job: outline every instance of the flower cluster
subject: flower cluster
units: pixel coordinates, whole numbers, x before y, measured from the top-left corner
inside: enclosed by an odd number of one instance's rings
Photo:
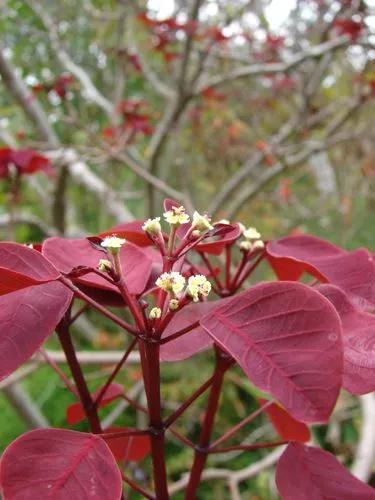
[[[156,281],[156,285],[163,290],[169,293],[175,297],[182,292],[185,286],[186,280],[180,273],[173,271],[169,273],[163,273]],[[204,275],[195,275],[189,277],[186,289],[186,293],[194,302],[198,302],[203,297],[207,297],[211,290],[211,284]],[[170,301],[169,308],[175,311],[178,307],[178,302],[175,298]]]
[[[115,255],[119,253],[120,249],[126,242],[126,240],[118,237],[115,235],[111,235],[113,236],[109,236],[105,237],[101,243],[101,246],[107,250],[111,254]]]
[[[246,228],[243,224],[239,223],[244,240],[240,242],[240,249],[245,252],[247,252],[262,249],[264,248],[264,242],[260,239],[261,235],[255,227],[250,227]]]

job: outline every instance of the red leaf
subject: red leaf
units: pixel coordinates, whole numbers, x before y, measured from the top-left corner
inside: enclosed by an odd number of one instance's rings
[[[279,460],[276,472],[276,482],[278,490],[283,500],[362,500],[375,500],[375,490],[360,481],[341,465],[333,455],[318,448],[308,446],[298,443],[290,443]]]
[[[34,354],[47,337],[51,334],[69,306],[73,294],[62,283],[56,282],[31,287],[11,293],[5,296],[0,297],[0,353],[2,361],[0,365],[0,379],[4,378],[15,370],[23,363]]]
[[[80,239],[72,240],[55,237],[46,240],[43,245],[42,252],[61,272],[68,273],[74,268],[78,266],[85,266],[93,268],[97,268],[100,259],[105,257],[106,254],[94,248],[87,239]],[[121,248],[120,255],[126,284],[132,294],[140,294],[144,290],[149,278],[151,271],[152,263],[151,259],[132,243],[127,243]],[[78,277],[75,281],[86,286],[117,292],[117,288],[103,278],[93,273],[90,273],[84,276]]]
[[[375,391],[375,316],[356,309],[340,289],[331,285],[322,285],[316,288],[321,293],[334,305],[342,321],[343,335],[344,361],[343,387],[353,394],[364,394]]]
[[[82,421],[85,417],[85,413],[80,401],[69,406],[66,411],[66,419],[69,425],[74,425]],[[120,384],[112,383],[107,389],[104,396],[100,401],[99,408],[105,407],[109,404],[114,400],[117,399],[123,395],[123,388]],[[100,394],[101,388],[98,388],[92,395],[94,402],[99,394]]]
[[[356,21],[352,19],[337,19],[333,21],[333,26],[337,31],[339,35],[348,35],[353,41],[357,40],[361,33],[363,29],[364,25],[362,21]]]
[[[328,242],[309,235],[298,235],[284,238],[269,242],[267,246],[267,252],[270,257],[270,264],[280,279],[298,279],[304,270],[322,282],[328,282],[341,287],[360,308],[375,307],[375,264],[369,252],[365,249],[361,249],[350,252],[344,250]],[[290,271],[296,274],[292,277],[287,275]],[[288,273],[285,267],[287,263]],[[279,261],[276,259],[284,259]]]
[[[10,167],[13,166],[18,170],[19,174],[32,174],[38,171],[42,171],[46,174],[51,176],[55,175],[54,171],[48,159],[42,155],[31,149],[19,149],[19,150],[8,148],[0,148],[0,177],[4,177],[8,176]]]
[[[259,284],[241,293],[224,305],[220,305],[201,319],[200,323],[217,343],[235,359],[253,384],[260,389],[273,395],[295,419],[305,422],[323,422],[328,419],[337,399],[342,380],[342,348],[340,319],[331,303],[316,291],[302,284],[289,282]]]
[[[311,436],[310,431],[307,425],[294,419],[288,412],[276,403],[273,403],[264,410],[264,411],[268,416],[276,431],[282,439],[291,441],[306,442],[310,440]],[[267,401],[262,399],[261,398],[259,401],[262,406]]]
[[[168,343],[160,346],[160,357],[162,361],[179,361],[188,358],[214,344],[211,338],[201,326],[199,326],[188,333]],[[214,301],[212,302],[204,302],[185,306],[181,311],[177,312],[163,333],[163,339],[176,332],[179,331],[197,321],[204,315],[217,306],[220,301]]]
[[[60,429],[38,429],[24,434],[17,439],[7,448],[2,457],[1,464],[1,483],[5,500],[34,500],[39,499],[68,500],[120,500],[122,493],[122,478],[113,456],[103,439],[95,435]]]
[[[143,435],[137,436],[124,436],[113,438],[108,438],[104,435],[103,437],[115,458],[118,462],[127,461],[132,461],[137,462],[142,460],[151,452],[151,445],[149,436]],[[132,429],[126,428],[115,427],[113,428],[109,428],[104,432],[109,433],[121,432]]]
[[[23,288],[56,280],[60,277],[60,274],[51,263],[42,256],[39,252],[24,245],[9,242],[0,242],[0,295],[6,294]]]

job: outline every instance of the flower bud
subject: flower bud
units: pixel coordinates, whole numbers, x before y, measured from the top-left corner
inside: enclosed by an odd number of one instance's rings
[[[253,244],[253,250],[260,249],[264,249],[265,245],[263,241],[261,240],[256,240]]]
[[[100,259],[98,265],[98,269],[99,271],[107,273],[108,272],[112,269],[112,264],[109,260],[105,259]]]
[[[243,235],[247,240],[257,240],[261,238],[261,234],[257,231],[257,229],[253,227],[250,227],[244,230]]]
[[[156,235],[160,233],[161,232],[160,217],[156,217],[156,218],[146,220],[142,226],[142,229],[146,232],[151,235]]]
[[[151,309],[149,313],[149,318],[152,320],[159,319],[161,316],[161,309],[157,307],[155,307]]]
[[[213,226],[210,224],[211,220],[209,216],[205,214],[201,215],[196,210],[193,215],[192,228],[195,230],[201,231],[205,231],[213,229]]]
[[[169,309],[172,311],[174,311],[178,309],[179,307],[179,301],[176,299],[171,299],[169,303]]]
[[[248,252],[252,250],[253,245],[250,241],[246,240],[244,241],[242,241],[239,246],[242,251]]]

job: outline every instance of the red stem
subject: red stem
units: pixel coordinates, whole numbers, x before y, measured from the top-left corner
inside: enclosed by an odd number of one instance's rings
[[[148,492],[138,485],[131,479],[126,476],[122,473],[121,472],[123,481],[129,485],[132,489],[138,493],[140,493],[144,497],[150,500],[154,500],[156,498],[155,497],[148,493]]]
[[[202,394],[206,391],[208,387],[212,384],[214,378],[213,376],[209,379],[196,390],[184,403],[165,420],[164,423],[165,428],[166,428],[173,424],[184,411]]]
[[[215,283],[219,290],[223,290],[223,286],[218,275],[215,272],[207,256],[203,253],[199,253],[206,266],[210,272],[211,275]]]
[[[234,291],[240,288],[244,282],[261,262],[265,256],[265,252],[262,252],[252,265],[249,266],[245,271],[242,276],[242,278],[241,276],[235,284],[234,282],[232,287]]]
[[[135,430],[130,430],[122,431],[111,433],[102,433],[101,436],[102,436],[104,440],[109,439],[114,439],[122,437],[133,436],[145,435],[149,435],[149,430],[145,429],[146,430],[141,430],[133,429]]]
[[[256,410],[247,417],[234,426],[226,432],[218,439],[211,444],[210,449],[214,448],[231,437],[239,430],[244,426],[251,422],[259,415],[269,406],[274,403],[274,400],[269,400]]]
[[[120,318],[102,306],[83,292],[77,287],[68,279],[62,276],[59,279],[62,283],[75,293],[76,296],[80,298],[86,302],[106,317],[112,320],[116,324],[133,335],[133,336],[138,337],[139,333],[138,329],[124,321]]]
[[[215,449],[213,450],[209,449],[208,453],[212,454],[220,453],[224,453],[232,451],[242,450],[245,451],[249,451],[266,448],[270,448],[280,446],[288,443],[290,441],[284,440],[279,440],[279,441],[254,444],[255,445],[238,445],[222,448]]]
[[[196,321],[190,325],[164,338],[159,341],[159,345],[162,345],[167,343],[188,333],[195,328],[199,326],[199,321]]]
[[[226,256],[225,263],[225,277],[226,287],[228,291],[230,289],[231,277],[231,247],[232,246],[228,245],[225,248],[225,258]]]
[[[102,432],[100,421],[94,404],[79,363],[77,359],[74,346],[72,342],[69,330],[69,318],[65,316],[56,328],[57,334],[63,349],[80,397],[81,403],[90,425],[91,431],[96,434]]]
[[[141,356],[145,355],[146,359],[143,365],[147,365],[148,373],[148,389],[146,392],[149,414],[149,422],[151,443],[153,470],[153,474],[155,486],[156,498],[162,500],[168,500],[169,496],[167,486],[167,476],[165,460],[165,431],[161,414],[160,376],[160,364],[159,345],[152,343],[144,343],[144,352],[141,351]]]
[[[185,500],[192,500],[196,498],[196,492],[199,486],[202,474],[207,458],[208,452],[208,448],[213,430],[214,422],[217,410],[225,373],[230,366],[231,362],[224,353],[217,351],[216,365],[210,392],[204,420],[202,427],[198,445],[195,452],[194,461],[192,466],[188,485],[186,489],[185,496]]]
[[[135,338],[131,343],[121,359],[110,376],[100,391],[94,403],[97,409],[102,400],[108,388],[128,358],[134,347],[137,341]]]

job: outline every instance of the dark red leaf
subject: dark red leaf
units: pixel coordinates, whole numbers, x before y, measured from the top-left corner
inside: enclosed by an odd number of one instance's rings
[[[42,253],[46,257],[63,273],[68,273],[74,268],[78,266],[85,266],[95,268],[98,266],[99,260],[105,257],[102,251],[94,249],[87,239],[80,239],[72,240],[55,237],[47,239],[44,243],[42,249]],[[150,276],[152,265],[151,259],[137,247],[131,243],[127,243],[120,249],[120,257],[122,264],[125,281],[129,289],[131,294],[140,294],[144,290]],[[93,273],[91,273],[76,279],[77,282],[90,287],[117,292],[117,288],[103,278]]]
[[[63,500],[120,500],[122,493],[122,478],[113,456],[104,440],[95,435],[60,429],[38,429],[24,434],[14,441],[5,451],[1,460],[1,483],[5,500],[40,500],[44,499]]]
[[[8,148],[0,148],[0,177],[7,177],[9,174],[9,170],[11,166],[15,167],[19,174],[32,174],[38,171],[42,171],[46,174],[51,176],[56,175],[48,159],[42,155],[31,149],[19,149],[19,150]]]
[[[280,279],[298,279],[303,270],[323,282],[327,282],[338,286],[343,289],[354,302],[362,308],[370,308],[375,306],[375,264],[370,253],[364,249],[360,249],[350,252],[344,250],[328,242],[309,235],[298,235],[272,241],[267,244],[267,252],[270,257],[270,264]],[[290,271],[291,275],[287,276]]]
[[[69,306],[72,298],[72,292],[59,282],[55,282],[26,288],[0,297],[0,354],[1,358],[0,371],[0,379],[4,378],[15,370],[23,363],[34,354],[47,337],[51,334]]]
[[[213,343],[211,338],[202,327],[199,326],[188,333],[170,342],[165,344],[160,347],[160,356],[162,361],[179,361],[188,358],[212,345]],[[197,321],[204,315],[217,306],[220,301],[215,301],[211,302],[205,302],[187,305],[180,311],[175,313],[174,317],[167,327],[163,335],[163,339],[176,332],[179,331]]]
[[[310,431],[307,425],[294,419],[288,412],[276,403],[273,403],[264,410],[279,436],[284,440],[303,442],[309,441],[311,437]],[[267,401],[260,399],[260,404],[263,405]]]
[[[345,389],[354,394],[364,394],[375,391],[375,315],[358,310],[352,305],[343,291],[336,287],[331,285],[322,285],[315,288],[326,297],[335,307],[342,321],[343,335],[344,363],[343,386]]]
[[[200,323],[214,340],[218,344],[236,360],[250,380],[256,387],[273,395],[294,418],[304,422],[325,422],[329,417],[335,404],[342,381],[342,367],[343,359],[340,321],[337,312],[329,301],[316,291],[302,284],[290,282],[261,283],[238,295],[223,305],[220,305],[201,319]]]
[[[124,436],[113,438],[108,438],[104,435],[103,437],[115,458],[118,462],[127,461],[132,461],[137,462],[142,460],[151,452],[151,445],[149,436],[144,435],[134,436]],[[125,428],[116,427],[112,428],[109,428],[104,432],[109,433],[121,432],[131,430],[130,428]]]
[[[66,419],[69,425],[74,425],[82,421],[85,417],[85,413],[80,401],[69,406],[66,411]],[[105,407],[109,404],[114,400],[120,398],[123,394],[123,387],[119,384],[113,383],[109,385],[104,396],[100,401],[99,408]],[[92,394],[94,402],[100,393],[101,387]]]
[[[39,252],[24,245],[8,242],[0,242],[0,295],[6,294],[23,288],[56,280],[60,277],[60,274],[51,263],[42,256]]]
[[[282,500],[375,500],[375,490],[360,481],[341,465],[333,455],[316,447],[311,447],[298,443],[290,443],[279,460],[276,472],[276,484]]]

